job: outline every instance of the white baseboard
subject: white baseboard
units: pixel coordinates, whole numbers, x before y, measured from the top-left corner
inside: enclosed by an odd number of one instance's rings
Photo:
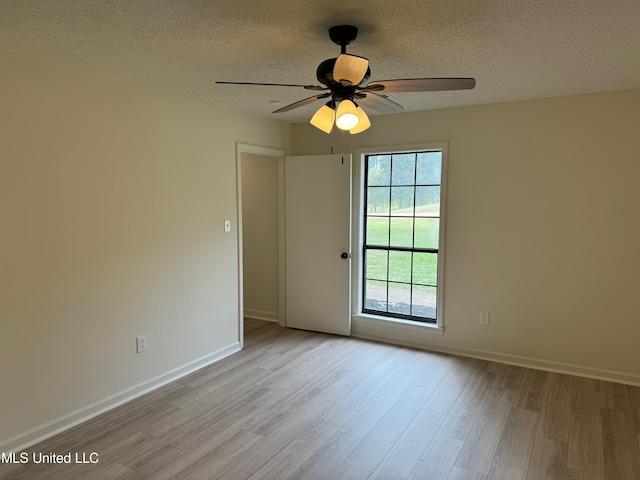
[[[430,340],[433,333],[423,327],[402,325],[385,321],[356,316],[352,316],[352,326],[351,335],[360,338],[408,346],[428,350],[497,362],[512,365],[602,380],[632,385],[640,387],[640,375],[632,373],[609,370],[524,356],[508,354],[492,351],[439,344]],[[425,332],[418,332],[421,327]]]
[[[279,322],[278,313],[258,311],[245,308],[243,311],[244,317],[253,319],[274,322]]]
[[[4,441],[0,442],[0,452],[14,452],[21,451],[31,446],[121,405],[167,384],[239,351],[240,347],[239,341],[228,346],[188,363],[114,394],[17,435]]]

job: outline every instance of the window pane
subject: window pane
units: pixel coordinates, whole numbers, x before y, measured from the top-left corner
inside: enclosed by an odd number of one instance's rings
[[[437,291],[435,287],[426,287],[414,285],[412,293],[412,315],[432,319],[436,319],[436,305],[437,297],[436,293]]]
[[[387,283],[373,280],[365,280],[365,294],[364,309],[377,310],[385,312],[387,311]]]
[[[388,311],[392,313],[404,314],[405,315],[410,315],[411,290],[410,285],[393,283],[390,282],[388,288]]]
[[[392,185],[414,185],[415,179],[415,172],[416,154],[413,153],[409,154],[394,154],[392,164]]]
[[[440,215],[440,186],[430,186],[428,187],[416,187],[415,195],[416,199],[415,204],[416,216],[423,216],[436,217]]]
[[[437,254],[433,253],[423,253],[415,252],[413,258],[413,284],[419,284],[437,286]]]
[[[390,197],[391,190],[390,187],[371,187],[367,189],[367,214],[384,215],[389,215]]]
[[[414,187],[392,187],[391,198],[391,215],[404,215],[411,216],[413,215],[414,197]]]
[[[378,155],[376,156],[367,156],[368,164],[368,175],[367,184],[370,186],[390,185],[391,161],[391,155]]]
[[[439,218],[415,218],[415,248],[426,248],[439,249]]]
[[[411,283],[411,264],[412,252],[405,252],[391,251],[389,254],[389,280],[392,281]]]
[[[407,218],[391,218],[391,238],[390,240],[391,246],[402,247],[412,247],[413,241],[413,220],[412,216]]]
[[[389,218],[383,217],[367,217],[367,224],[366,241],[368,245],[372,245],[387,246],[389,241]]]
[[[416,182],[418,185],[433,184],[441,184],[441,162],[442,152],[422,152],[417,155],[417,167],[416,176],[417,174]]]
[[[387,259],[388,251],[384,250],[367,250],[365,263],[366,267],[365,277],[369,279],[387,280]]]

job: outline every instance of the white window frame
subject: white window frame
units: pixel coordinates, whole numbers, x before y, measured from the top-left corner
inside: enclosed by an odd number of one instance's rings
[[[406,334],[410,335],[411,331],[415,329],[440,334],[444,332],[444,304],[445,240],[448,143],[444,142],[412,145],[386,146],[357,149],[354,163],[353,208],[353,246],[352,308],[352,326],[364,326],[382,331],[389,326],[397,327],[407,330]],[[436,323],[424,323],[368,313],[363,313],[363,258],[362,260],[364,230],[363,226],[364,216],[364,185],[365,159],[366,155],[407,153],[427,150],[440,150],[442,154],[442,170],[440,200],[440,211],[438,261],[438,279],[436,313]],[[364,336],[377,337],[377,334],[368,335],[357,332]]]

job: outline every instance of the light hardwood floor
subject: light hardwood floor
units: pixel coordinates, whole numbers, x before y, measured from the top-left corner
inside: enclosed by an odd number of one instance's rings
[[[269,322],[247,321],[245,344],[243,351],[29,449],[29,453],[98,452],[99,463],[86,465],[0,465],[0,478],[16,480],[116,479],[191,480],[302,479],[519,480],[557,479],[562,480],[640,480],[640,388],[359,340],[281,328]]]

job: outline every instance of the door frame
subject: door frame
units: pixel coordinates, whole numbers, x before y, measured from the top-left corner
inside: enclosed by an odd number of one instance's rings
[[[285,252],[284,237],[284,158],[287,153],[283,150],[236,142],[236,193],[237,215],[237,242],[238,292],[238,339],[241,349],[244,344],[244,319],[243,268],[244,257],[243,252],[242,186],[242,154],[248,153],[277,159],[278,165],[278,282],[278,322],[280,326],[285,326],[284,300],[285,296],[284,274],[285,270],[284,259]]]

